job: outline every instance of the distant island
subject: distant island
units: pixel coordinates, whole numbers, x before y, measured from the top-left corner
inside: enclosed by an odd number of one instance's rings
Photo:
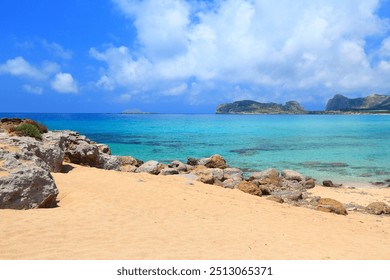
[[[306,111],[297,101],[289,101],[284,105],[271,102],[269,103],[262,103],[251,100],[236,101],[232,103],[221,104],[216,107],[216,114],[390,114],[390,96],[386,95],[373,94],[363,98],[348,98],[337,93],[333,98],[328,101],[324,111]]]
[[[339,94],[337,94],[331,99],[327,102],[326,111],[390,111],[390,96],[385,95],[373,94],[363,98],[355,98],[351,99]]]
[[[138,109],[129,109],[122,111],[121,114],[156,114],[154,113],[148,112],[144,112]]]
[[[232,103],[222,104],[217,107],[216,112],[218,114],[306,114],[305,110],[298,102],[294,101],[290,101],[283,105],[275,103],[262,103],[250,100],[245,100],[241,101],[237,101]]]

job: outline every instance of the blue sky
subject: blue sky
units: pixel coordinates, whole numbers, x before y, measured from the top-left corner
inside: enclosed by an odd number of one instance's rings
[[[69,0],[65,1],[45,0],[1,0],[0,8],[0,112],[120,112],[131,108],[149,112],[174,113],[213,113],[217,104],[245,99],[281,103],[296,99],[308,109],[322,109],[329,98],[338,93],[353,97],[364,96],[373,93],[390,94],[390,2],[383,0],[320,0],[316,1],[260,0],[189,1],[179,0]]]

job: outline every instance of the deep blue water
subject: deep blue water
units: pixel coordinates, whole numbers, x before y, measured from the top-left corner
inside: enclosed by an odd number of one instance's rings
[[[224,156],[230,165],[251,171],[274,167],[280,170],[288,168],[299,171],[305,175],[314,177],[320,180],[331,178],[340,181],[382,181],[390,178],[390,115],[216,115],[212,114],[196,115],[167,115],[163,114],[149,115],[95,114],[8,114],[0,113],[0,117],[28,117],[44,123],[51,129],[65,129],[76,130],[97,142],[108,144],[115,155],[130,155],[145,161],[153,159],[163,162],[169,162],[175,159],[186,161],[187,157],[205,157],[216,153]]]

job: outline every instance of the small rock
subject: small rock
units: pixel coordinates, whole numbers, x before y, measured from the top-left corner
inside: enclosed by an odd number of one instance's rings
[[[246,193],[252,194],[253,195],[262,196],[262,193],[259,187],[255,184],[251,182],[243,181],[236,187],[240,190]]]
[[[183,163],[177,160],[173,161],[168,165],[168,167],[176,169],[179,172],[186,172],[187,170],[187,166]]]
[[[235,181],[232,179],[227,179],[222,182],[222,187],[227,188],[233,189],[240,183],[236,181]]]
[[[390,206],[383,202],[372,202],[374,203],[370,203],[366,208],[366,211],[371,214],[379,215],[384,214],[390,214]]]
[[[211,155],[209,162],[208,162],[205,164],[204,165],[209,168],[217,168],[224,169],[228,167],[225,160],[222,156],[218,155],[213,155],[212,157]]]
[[[309,179],[305,181],[305,187],[306,189],[310,189],[315,187],[315,180],[313,179]]]
[[[272,192],[270,187],[268,186],[270,185],[258,185],[258,186],[262,193],[262,195],[271,195]]]
[[[267,200],[273,201],[279,203],[284,203],[284,199],[278,196],[271,196],[267,197]]]
[[[198,164],[198,159],[189,157],[187,160],[187,164],[193,166],[199,165]]]
[[[136,169],[136,173],[145,172],[156,175],[160,173],[161,168],[161,164],[159,162],[152,160],[146,162]]]
[[[287,180],[294,180],[300,182],[305,180],[305,177],[301,174],[293,170],[283,170],[281,176]]]
[[[140,167],[144,162],[140,160],[130,156],[117,156],[120,162],[120,166],[122,167],[127,166],[131,166]]]
[[[160,175],[172,175],[179,174],[178,170],[173,168],[165,168],[160,171]]]
[[[277,169],[271,168],[272,169],[263,170],[265,171],[251,173],[249,179],[247,180],[251,181],[256,180],[261,180],[266,178],[273,179],[278,178],[279,176],[279,172]]]
[[[336,200],[329,198],[322,198],[318,200],[317,210],[325,212],[329,212],[334,213],[341,215],[346,215],[348,214],[347,211],[343,205],[343,204]]]
[[[331,180],[324,180],[322,184],[324,187],[335,187],[335,186]]]
[[[229,179],[233,177],[238,178],[242,178],[243,174],[243,171],[241,169],[235,168],[225,168],[224,170],[223,168],[224,175],[224,179]]]
[[[202,168],[197,167],[197,168],[192,171],[197,177],[197,180],[206,184],[214,184],[215,180],[213,175],[211,171],[211,170],[208,169],[204,167]]]
[[[100,152],[106,154],[111,155],[111,151],[109,147],[107,146],[109,145],[103,144],[96,144]]]

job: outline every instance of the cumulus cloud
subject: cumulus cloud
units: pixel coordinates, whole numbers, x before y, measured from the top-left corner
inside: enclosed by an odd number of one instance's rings
[[[33,81],[39,85],[33,86],[25,83],[22,87],[25,91],[36,94],[42,94],[44,90],[44,87],[49,85],[56,91],[62,93],[78,93],[78,88],[77,83],[71,74],[61,72],[61,68],[56,62],[46,61],[42,62],[39,66],[33,65],[22,57],[19,56],[8,60],[6,62],[0,65],[0,74],[6,74],[18,77],[25,80]]]
[[[45,77],[45,72],[47,71],[42,71],[37,68],[33,66],[22,57],[18,56],[13,59],[8,59],[5,63],[0,65],[0,73],[13,75],[14,76],[19,76],[26,77],[34,79],[44,79]]]
[[[78,87],[76,82],[73,78],[71,74],[67,73],[62,73],[62,72],[56,74],[51,84],[52,89],[53,89],[58,92],[63,93],[77,93],[78,91]]]
[[[379,17],[376,12],[380,4],[380,0],[311,1],[299,0],[295,1],[281,0],[275,1],[253,0],[199,1],[169,0],[160,1],[144,0],[113,0],[124,15],[132,21],[137,31],[136,47],[124,46],[111,46],[101,51],[90,49],[91,56],[106,63],[107,67],[96,85],[113,91],[117,87],[131,88],[134,93],[150,91],[164,95],[170,92],[178,95],[183,93],[197,91],[192,87],[194,80],[196,85],[217,93],[222,85],[231,89],[230,96],[242,95],[251,96],[265,88],[275,96],[281,96],[280,91],[304,92],[306,95],[308,90],[333,92],[376,90],[385,90],[390,84],[384,75],[388,74],[390,40],[384,39],[380,50],[367,50],[367,37],[385,37],[389,26],[387,21]],[[376,53],[381,53],[379,61],[375,57]],[[243,93],[238,88],[248,88]],[[216,88],[209,87],[212,83]]]

